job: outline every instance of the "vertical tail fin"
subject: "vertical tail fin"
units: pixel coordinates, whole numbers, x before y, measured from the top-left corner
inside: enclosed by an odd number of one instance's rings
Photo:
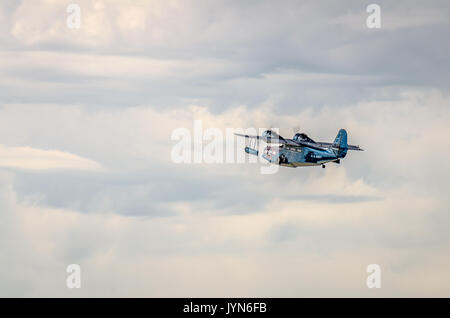
[[[345,129],[340,129],[333,143],[333,149],[336,154],[339,158],[344,158],[346,155],[348,149],[347,138],[347,133]]]

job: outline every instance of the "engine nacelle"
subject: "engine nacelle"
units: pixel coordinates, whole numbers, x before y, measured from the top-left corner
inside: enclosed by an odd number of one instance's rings
[[[258,156],[258,150],[248,147],[245,147],[245,152],[252,155]]]

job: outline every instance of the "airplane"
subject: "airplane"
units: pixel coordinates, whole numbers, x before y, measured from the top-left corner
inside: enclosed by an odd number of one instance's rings
[[[345,129],[340,129],[333,143],[321,142],[317,142],[313,140],[304,133],[296,133],[292,139],[284,138],[272,130],[267,130],[263,132],[262,136],[258,136],[235,133],[236,136],[244,137],[250,139],[250,145],[245,147],[245,152],[249,154],[258,156],[259,152],[259,141],[262,140],[268,144],[263,151],[262,157],[271,163],[277,164],[281,166],[296,168],[302,166],[321,166],[325,169],[325,164],[331,162],[340,164],[340,160],[346,156],[348,150],[364,151],[358,146],[347,144],[347,133]]]

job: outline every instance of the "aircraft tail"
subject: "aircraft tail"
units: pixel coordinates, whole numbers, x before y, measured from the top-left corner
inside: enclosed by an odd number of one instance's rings
[[[339,158],[343,158],[346,156],[348,148],[347,139],[347,133],[345,129],[340,129],[333,143],[333,150]]]

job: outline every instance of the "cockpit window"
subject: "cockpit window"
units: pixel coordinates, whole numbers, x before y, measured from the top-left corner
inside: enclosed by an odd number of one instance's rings
[[[263,136],[265,137],[269,137],[267,138],[273,137],[272,131],[271,130],[267,130],[265,132],[264,130]]]
[[[294,135],[293,140],[298,141],[314,142],[313,143],[315,142],[304,133],[298,133]]]

